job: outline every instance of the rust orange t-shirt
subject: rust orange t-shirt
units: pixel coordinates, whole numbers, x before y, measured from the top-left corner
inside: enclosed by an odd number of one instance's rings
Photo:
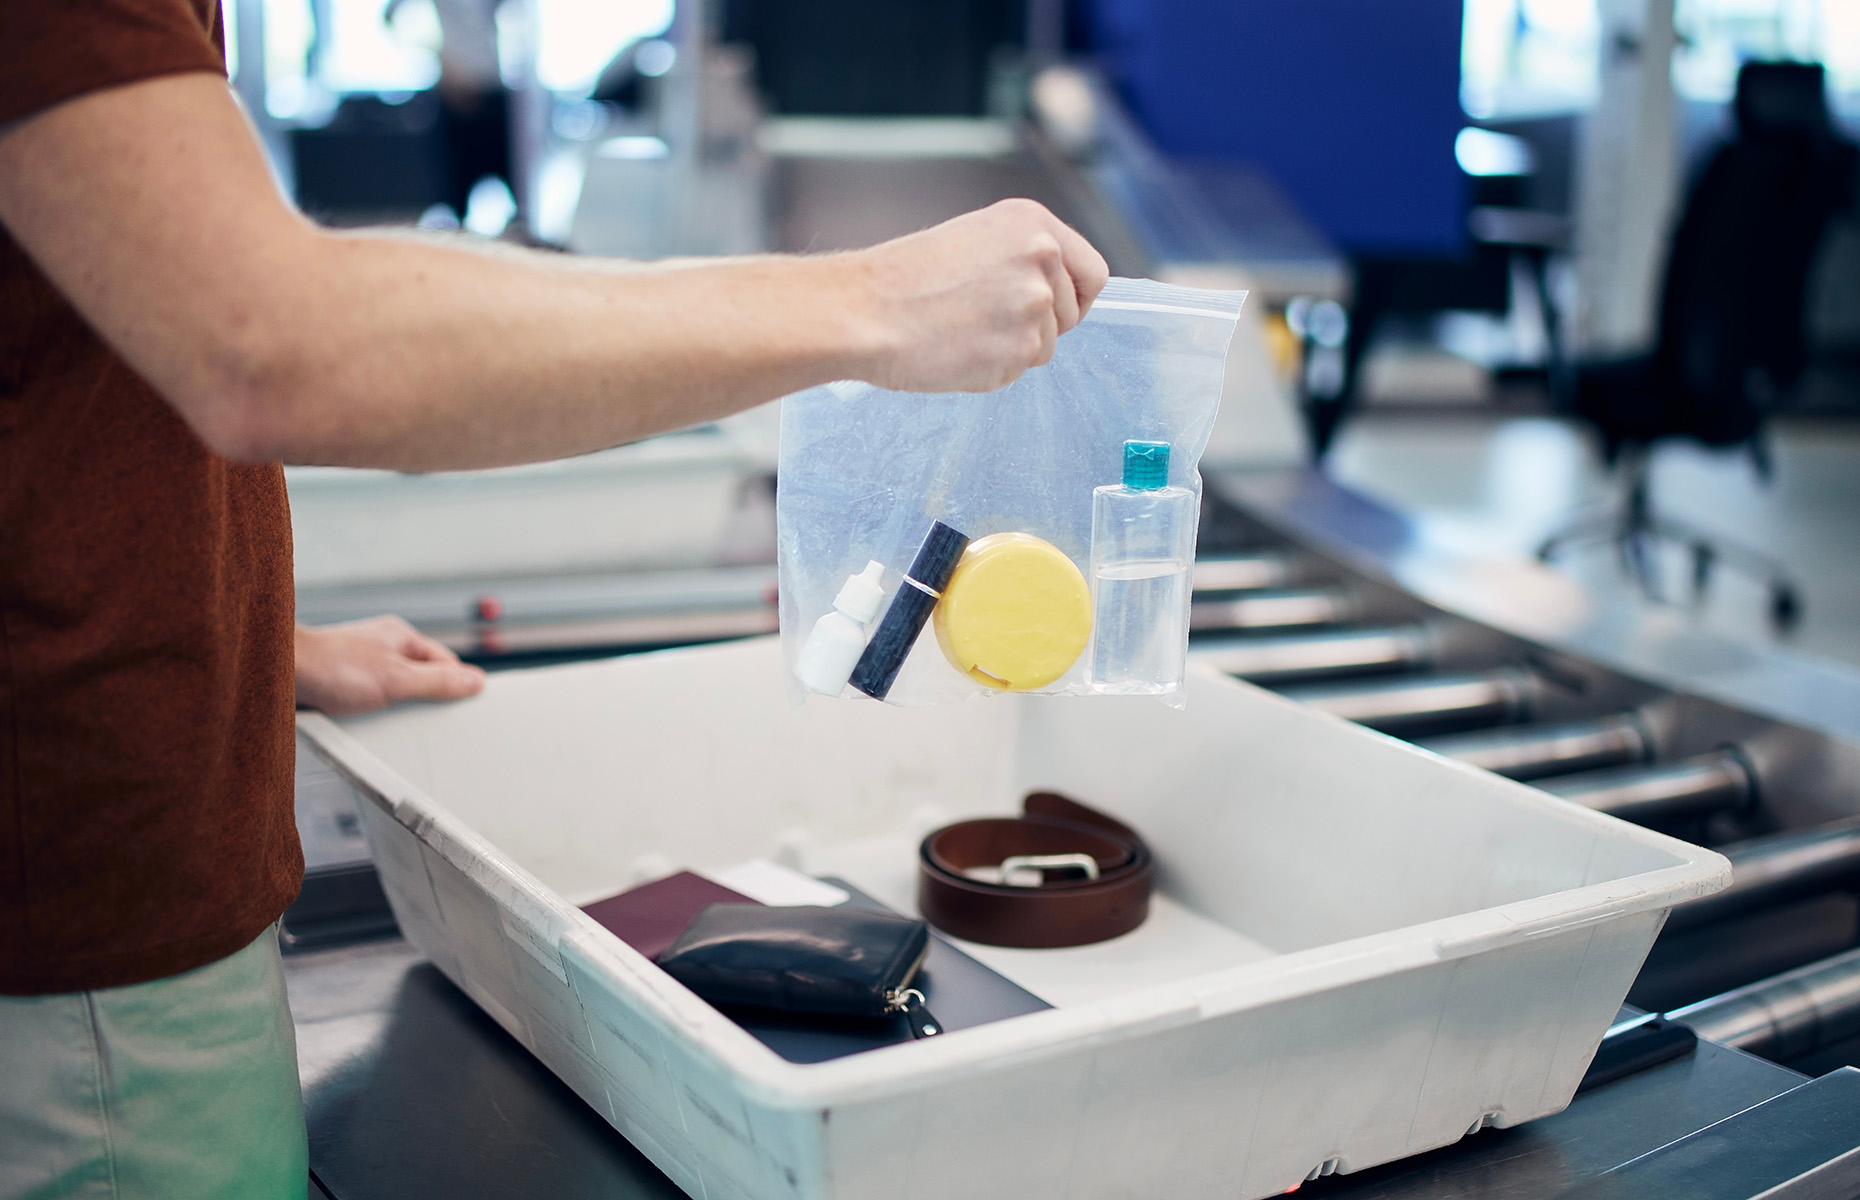
[[[299,889],[303,865],[293,818],[293,609],[289,516],[281,467],[234,464],[214,455],[59,294],[9,233],[0,227],[0,994],[49,993],[135,983],[203,966],[246,945],[278,917]],[[218,0],[0,0],[0,128],[85,93],[183,71],[224,71]]]

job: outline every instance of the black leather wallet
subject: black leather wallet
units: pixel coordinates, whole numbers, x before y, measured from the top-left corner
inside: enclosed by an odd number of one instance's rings
[[[719,903],[706,906],[656,962],[662,969],[704,999],[718,1006],[748,1007],[797,1014],[875,1019],[904,1014],[915,1037],[935,1036],[942,1028],[925,1008],[923,994],[910,986],[930,949],[929,928],[924,922],[896,914],[845,907],[768,907],[751,904]]]

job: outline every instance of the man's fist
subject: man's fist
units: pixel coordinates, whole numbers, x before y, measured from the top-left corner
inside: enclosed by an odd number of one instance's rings
[[[457,700],[481,691],[485,676],[481,669],[461,663],[450,650],[420,633],[398,616],[383,616],[327,627],[297,626],[295,645],[297,705],[339,716],[368,712],[404,700]]]
[[[1051,360],[1057,338],[1076,325],[1106,282],[1109,271],[1102,257],[1077,233],[1033,200],[1006,200],[926,230],[859,252],[879,327],[879,352],[865,379],[883,387],[917,392],[988,391],[1008,384],[1028,368]]]

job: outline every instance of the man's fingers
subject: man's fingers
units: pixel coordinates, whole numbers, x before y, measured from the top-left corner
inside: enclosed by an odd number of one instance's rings
[[[1083,317],[1109,279],[1109,269],[1101,254],[1078,232],[1055,218],[1054,222],[1064,264],[1074,290],[1077,312],[1072,324]],[[1071,327],[1067,325],[1062,327],[1062,331]]]
[[[1057,339],[1078,324],[1109,278],[1105,262],[1085,239],[1032,199],[1007,200],[864,252],[879,269],[872,277],[880,284],[899,344],[879,359],[870,378],[876,383],[906,391],[993,390],[1010,382],[1029,367],[1051,361]]]
[[[1039,366],[1050,362],[1055,352],[1057,339],[1064,327],[1060,325],[1054,313],[1050,311],[1043,315],[1041,323],[1041,343],[1036,357],[1030,365]]]
[[[477,694],[484,687],[485,675],[482,669],[456,662],[403,660],[388,674],[389,702],[405,700],[456,700]]]
[[[457,655],[449,648],[420,632],[401,617],[390,615],[376,618],[362,624],[373,623],[382,635],[383,639],[391,651],[413,661],[440,663],[458,663]]]
[[[1048,284],[1052,294],[1052,316],[1056,325],[1056,333],[1062,334],[1076,325],[1081,316],[1075,283],[1068,273],[1062,253],[1045,256],[1043,260]]]
[[[458,657],[451,649],[436,641],[409,628],[405,636],[401,638],[395,648],[405,657],[419,662],[458,663]]]

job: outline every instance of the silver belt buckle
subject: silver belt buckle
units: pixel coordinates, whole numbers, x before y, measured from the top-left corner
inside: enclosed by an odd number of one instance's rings
[[[1088,880],[1095,881],[1101,877],[1097,860],[1092,855],[1081,853],[1065,854],[1011,856],[1003,860],[999,867],[999,883],[1006,886],[1038,888],[1045,883],[1044,872],[1050,870],[1072,869],[1082,871]]]

